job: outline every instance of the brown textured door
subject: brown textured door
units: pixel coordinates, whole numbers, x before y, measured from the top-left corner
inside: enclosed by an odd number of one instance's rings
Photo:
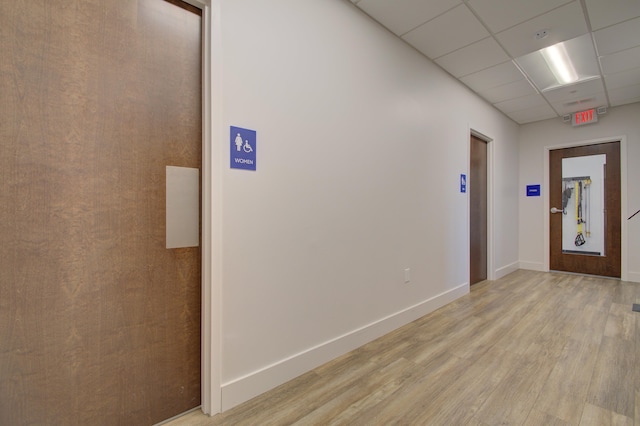
[[[550,150],[550,176],[549,200],[556,213],[550,213],[550,269],[554,270],[615,277],[621,277],[621,207],[620,142],[605,143],[554,150]],[[568,166],[567,159],[584,159],[603,157],[597,170],[591,172],[563,173],[563,165]],[[591,244],[593,240],[604,237],[601,245]],[[602,227],[596,224],[602,219]],[[564,223],[568,229],[563,229]]]
[[[0,336],[0,425],[53,424],[57,425],[149,425],[200,405],[200,249],[196,248],[165,249],[165,166],[201,167],[201,36],[200,15],[163,0],[37,0],[0,2]]]
[[[470,142],[470,175],[468,180],[470,203],[470,285],[487,279],[487,160],[487,143],[484,141],[472,135]]]

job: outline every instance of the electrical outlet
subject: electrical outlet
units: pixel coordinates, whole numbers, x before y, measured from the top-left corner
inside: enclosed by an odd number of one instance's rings
[[[406,268],[404,271],[404,280],[405,284],[410,283],[411,280],[410,271],[411,273],[410,268]]]

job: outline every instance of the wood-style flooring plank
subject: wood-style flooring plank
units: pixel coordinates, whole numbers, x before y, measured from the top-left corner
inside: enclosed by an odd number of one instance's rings
[[[640,391],[639,391],[636,386],[635,395],[635,410],[634,421],[634,425],[640,425]]]
[[[380,424],[395,424],[402,423],[411,424],[432,401],[449,386],[450,381],[455,380],[463,374],[472,364],[467,360],[458,358],[448,353],[444,353],[426,364],[417,366],[413,373],[396,392],[364,412],[360,412],[347,421],[338,423],[339,424],[365,425]]]
[[[633,341],[635,329],[635,317],[634,313],[630,308],[629,304],[613,303],[612,302],[609,316],[606,323],[604,335],[609,337],[620,338],[629,341]]]
[[[586,402],[579,426],[634,426],[634,419],[612,411],[587,403]]]
[[[465,426],[491,426],[474,418],[471,418],[468,422],[463,425]]]
[[[635,342],[609,337],[604,337],[599,349],[598,357],[594,367],[590,385],[586,397],[586,401],[594,405],[628,417],[633,418],[635,401],[634,392],[634,369],[639,368],[636,364]]]
[[[190,413],[186,424],[176,420],[169,426],[264,425],[458,425],[475,426],[518,425],[533,426],[640,425],[640,313],[631,312],[631,304],[640,302],[640,284],[570,274],[518,271],[496,281],[486,281],[473,286],[469,294],[421,318],[222,414],[211,417]]]
[[[562,314],[566,310],[559,300],[550,294],[541,295],[544,299],[525,313],[521,320],[516,322],[514,326],[500,337],[495,345],[506,350],[522,354],[527,353],[529,348],[534,342],[538,341],[543,330],[550,324],[556,324],[558,316]]]
[[[540,425],[549,426],[570,426],[571,424],[548,414],[537,410],[533,408],[529,413],[525,421],[521,426],[542,426]]]
[[[488,424],[507,424],[520,425],[526,420],[551,371],[554,367],[554,363],[542,358],[524,355],[497,386],[488,399],[474,416]],[[505,404],[505,400],[510,402]]]
[[[468,369],[457,379],[451,381],[450,385],[426,406],[415,419],[415,424],[465,424],[470,421],[503,379],[516,367],[521,355],[495,348],[472,362]]]
[[[582,412],[586,394],[597,358],[600,341],[603,333],[607,315],[601,311],[588,307],[583,310],[579,324],[574,329],[558,361],[549,375],[544,386],[535,403],[534,408],[568,422],[576,424],[580,417]]]
[[[368,376],[368,380],[360,386],[355,386],[347,389],[343,392],[335,395],[333,399],[296,421],[294,425],[327,424],[339,424],[343,422],[347,423],[358,416],[359,412],[365,412],[387,398],[399,389],[409,377],[410,372],[415,368],[412,363],[404,359],[400,358],[379,371]]]

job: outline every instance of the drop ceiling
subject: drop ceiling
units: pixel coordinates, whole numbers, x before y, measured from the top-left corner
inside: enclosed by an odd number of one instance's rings
[[[430,59],[513,120],[521,124],[562,116],[581,110],[599,107],[612,107],[640,101],[640,0],[367,0],[350,0],[361,10]],[[557,43],[575,39],[583,35],[587,42],[587,56],[592,56],[596,71],[596,78],[551,90],[540,90],[518,61],[521,57]]]

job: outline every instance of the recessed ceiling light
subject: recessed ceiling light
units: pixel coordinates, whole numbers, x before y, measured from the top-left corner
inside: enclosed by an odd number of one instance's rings
[[[599,70],[592,39],[590,33],[585,35],[550,46],[515,59],[514,61],[520,69],[524,72],[539,91],[544,92],[561,88],[566,86],[599,78]]]
[[[540,52],[559,84],[570,84],[576,82],[579,78],[577,73],[567,53],[564,43],[559,43],[543,49]]]

